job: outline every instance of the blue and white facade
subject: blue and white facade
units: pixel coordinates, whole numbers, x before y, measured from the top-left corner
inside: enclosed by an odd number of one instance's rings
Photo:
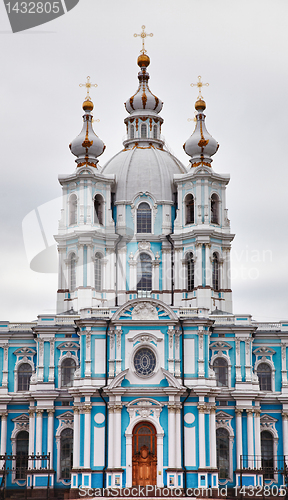
[[[288,395],[287,366],[288,322],[260,324],[253,321],[251,315],[233,315],[230,276],[230,252],[232,239],[225,195],[230,176],[216,173],[210,164],[219,146],[205,128],[205,102],[199,98],[195,105],[197,113],[194,132],[183,146],[191,162],[188,168],[166,150],[161,131],[163,120],[159,114],[163,104],[149,89],[148,56],[142,54],[138,59],[139,71],[139,90],[125,103],[128,116],[125,120],[127,131],[123,149],[101,169],[98,160],[105,146],[92,129],[92,101],[84,101],[83,132],[69,145],[76,158],[76,171],[58,178],[63,190],[63,206],[57,237],[59,256],[59,283],[56,315],[39,316],[37,322],[28,324],[0,323],[0,376],[1,454],[50,454],[49,484],[56,489],[118,487],[153,484],[161,488],[213,488],[215,496],[218,487],[241,485],[278,487],[286,483],[282,472],[284,457],[288,458]],[[46,488],[49,473],[39,470],[39,464],[31,462],[27,476],[19,471],[7,476],[7,487],[13,489],[28,487]]]

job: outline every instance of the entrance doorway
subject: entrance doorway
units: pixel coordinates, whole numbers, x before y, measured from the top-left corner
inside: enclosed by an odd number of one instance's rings
[[[156,485],[157,455],[157,445],[156,430],[154,426],[147,422],[140,422],[135,427],[133,431],[132,450],[133,448],[132,463],[132,480],[133,486],[137,486]]]

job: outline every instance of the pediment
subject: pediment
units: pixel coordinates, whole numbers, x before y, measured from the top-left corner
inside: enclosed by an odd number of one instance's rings
[[[144,298],[142,299],[135,299],[125,303],[123,306],[118,309],[112,318],[111,322],[118,320],[122,320],[141,321],[142,323],[146,321],[177,320],[177,316],[172,309],[161,301],[154,299]]]
[[[221,350],[223,351],[228,350],[232,348],[231,344],[230,344],[226,342],[222,342],[218,341],[210,344],[209,348],[213,350]]]
[[[179,381],[169,372],[163,368],[161,368],[162,371],[165,377],[168,382],[169,386],[172,387],[179,389],[179,390],[183,388],[183,387]]]
[[[17,356],[34,356],[36,354],[36,350],[28,347],[21,347],[23,348],[19,348],[13,352]]]
[[[65,421],[69,421],[73,420],[74,416],[74,415],[71,411],[67,411],[65,412],[60,415],[56,416],[57,419]]]
[[[253,354],[260,356],[270,356],[274,354],[275,354],[275,350],[269,347],[265,347],[263,346],[253,350]]]
[[[57,349],[65,351],[71,351],[78,350],[80,348],[78,343],[67,341],[69,342],[64,342],[58,345],[57,348]]]
[[[29,416],[25,414],[22,414],[16,417],[17,418],[12,419],[12,421],[17,423],[24,424],[29,423]]]
[[[121,386],[123,380],[127,374],[129,370],[128,368],[118,374],[111,382],[108,387],[110,388],[108,389],[113,389]]]
[[[223,411],[218,411],[220,412],[216,412],[216,419],[217,421],[222,420],[231,420],[233,419],[233,415],[227,413]]]
[[[260,419],[261,424],[267,423],[270,424],[272,423],[273,424],[277,422],[279,420],[275,418],[268,414],[265,414],[261,416]]]

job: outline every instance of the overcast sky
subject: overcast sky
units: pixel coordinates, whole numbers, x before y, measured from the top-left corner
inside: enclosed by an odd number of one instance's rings
[[[79,4],[67,14],[47,24],[18,34],[12,34],[4,6],[0,2],[0,83],[1,205],[0,320],[28,321],[36,318],[38,314],[55,312],[57,273],[38,273],[30,269],[33,235],[26,235],[25,246],[22,231],[22,220],[31,212],[45,203],[53,205],[52,201],[61,195],[58,174],[69,174],[75,170],[74,158],[67,147],[82,128],[82,104],[86,90],[79,87],[89,74],[98,87],[91,92],[94,103],[94,117],[100,119],[94,129],[107,146],[100,160],[101,165],[122,148],[122,139],[125,133],[123,121],[127,114],[122,104],[136,91],[138,85],[136,61],[141,47],[140,39],[132,36],[144,24],[153,37],[147,39],[146,47],[150,58],[150,89],[165,103],[161,115],[164,119],[162,131],[172,152],[187,166],[189,158],[181,147],[191,134],[195,125],[186,119],[193,118],[197,90],[189,85],[200,75],[210,85],[202,91],[207,104],[206,117],[207,129],[220,144],[220,149],[214,157],[213,168],[216,172],[231,174],[231,180],[227,190],[227,203],[232,232],[236,234],[232,254],[232,284],[235,313],[251,313],[254,319],[272,322],[288,318],[287,190],[288,186],[287,150],[288,146],[288,69],[287,60],[288,38],[288,0],[80,0]],[[57,211],[51,209],[51,222],[57,232]]]

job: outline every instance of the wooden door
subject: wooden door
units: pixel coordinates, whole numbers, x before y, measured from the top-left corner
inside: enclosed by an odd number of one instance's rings
[[[133,482],[133,486],[137,486],[156,485],[157,457],[157,451],[156,432],[155,428],[151,423],[141,422],[135,428],[133,432],[133,453],[132,462]]]

